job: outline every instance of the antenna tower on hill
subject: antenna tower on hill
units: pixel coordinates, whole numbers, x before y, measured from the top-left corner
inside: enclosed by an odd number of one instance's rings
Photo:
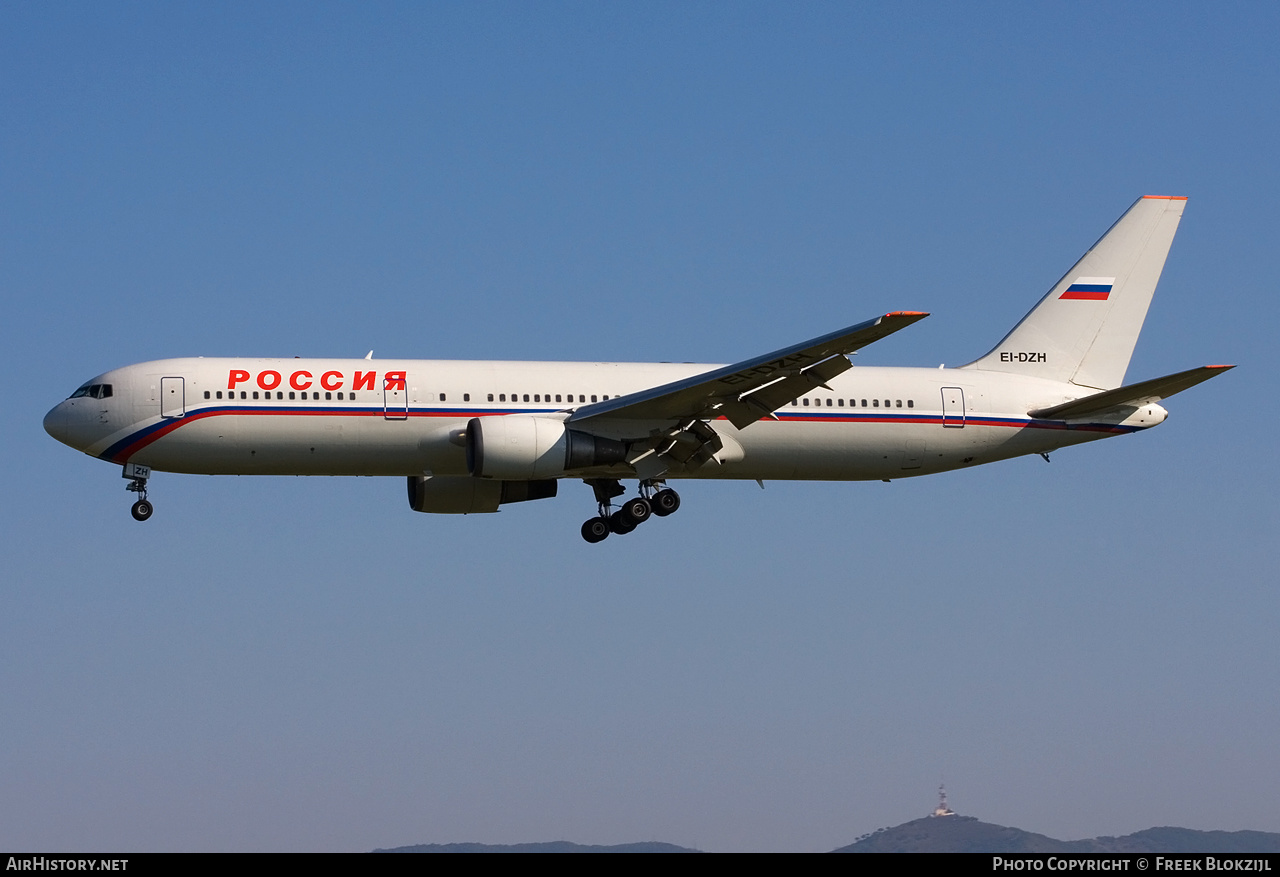
[[[929,816],[938,817],[955,815],[955,812],[948,807],[946,798],[945,785],[939,785],[939,803],[936,809]]]

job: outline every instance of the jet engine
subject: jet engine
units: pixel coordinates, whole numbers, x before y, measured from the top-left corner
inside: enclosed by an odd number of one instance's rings
[[[467,469],[477,478],[531,481],[562,476],[568,471],[619,464],[626,461],[627,445],[623,442],[567,428],[562,420],[540,416],[507,415],[473,418],[468,424],[466,435]]]
[[[501,504],[548,498],[556,496],[558,483],[555,479],[532,481],[488,481],[466,476],[409,476],[407,480],[409,504],[414,511],[441,514],[495,513]]]

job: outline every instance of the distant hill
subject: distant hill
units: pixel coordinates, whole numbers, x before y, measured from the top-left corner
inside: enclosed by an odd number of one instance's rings
[[[656,842],[609,845],[584,845],[563,841],[501,845],[475,843],[425,844],[373,850],[374,853],[697,853],[702,851]]]
[[[1170,827],[1153,828],[1120,837],[1105,836],[1084,840],[1064,841],[1014,828],[987,823],[972,817],[953,815],[918,819],[895,827],[880,829],[832,852],[839,853],[984,853],[988,854],[1053,853],[1246,854],[1280,853],[1280,833],[1249,831],[1202,831]],[[425,844],[373,850],[377,853],[696,853],[701,851],[658,842],[611,845],[583,845],[559,840],[554,842],[501,845],[473,843]]]
[[[953,815],[918,819],[892,828],[881,829],[833,852],[842,853],[926,852],[999,853],[1280,853],[1280,834],[1254,831],[1200,831],[1173,827],[1153,828],[1122,837],[1107,836],[1084,840],[1063,841],[1013,828],[986,823],[974,818]]]
[[[953,816],[921,818],[895,827],[881,829],[851,844],[832,851],[839,853],[933,852],[990,853],[1065,853],[1086,851],[1077,845],[1014,828],[985,823],[973,817]]]
[[[1232,854],[1280,853],[1280,833],[1252,831],[1200,831],[1170,827],[1156,827],[1121,837],[1100,837],[1092,839],[1093,851],[1102,852],[1189,854],[1213,853]]]

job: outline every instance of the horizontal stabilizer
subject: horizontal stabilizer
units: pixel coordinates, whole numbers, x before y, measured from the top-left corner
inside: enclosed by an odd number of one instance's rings
[[[1137,407],[1156,402],[1203,382],[1234,367],[1233,365],[1209,365],[1115,389],[1097,393],[1065,403],[1028,412],[1032,418],[1062,420],[1083,418],[1120,407]]]

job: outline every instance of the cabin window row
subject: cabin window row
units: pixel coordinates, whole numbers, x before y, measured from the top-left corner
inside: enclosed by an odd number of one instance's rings
[[[510,402],[518,402],[551,403],[554,399],[552,394],[525,394],[511,393]],[[555,394],[554,403],[573,404],[575,398],[574,394]],[[487,396],[487,402],[508,402],[508,394],[502,393],[496,395],[490,392]],[[600,396],[593,394],[589,398],[592,402],[611,399],[609,395]],[[588,401],[588,396],[584,394],[577,394],[577,403],[584,403]],[[438,399],[442,402],[447,401],[447,393],[438,393]],[[463,393],[463,402],[471,401],[470,393]]]
[[[241,390],[238,398],[244,400],[251,398],[256,401],[260,398],[267,400],[272,399],[272,394],[269,390],[261,393],[257,390],[250,392]],[[287,394],[287,400],[295,400],[295,397],[305,401],[309,398],[307,392],[296,393],[292,391],[286,392],[276,390],[274,399],[284,400]],[[337,391],[336,399],[340,401],[355,401],[357,396],[356,392],[349,392]],[[335,393],[326,391],[323,395],[324,400],[331,401],[335,398]],[[322,395],[319,391],[312,391],[309,397],[313,400],[320,400]],[[226,391],[226,399],[236,400],[236,391]],[[223,391],[219,390],[214,392],[213,398],[220,400],[224,398]],[[211,392],[206,390],[203,394],[205,400],[211,399]]]
[[[876,399],[851,399],[847,400],[850,408],[904,408],[904,400]],[[812,398],[806,397],[792,402],[792,407],[846,407],[846,399]],[[112,395],[110,385],[95,385],[81,388],[71,397],[86,396],[101,398]],[[552,403],[553,394],[523,394],[511,393],[510,402]],[[276,400],[307,400],[308,392],[274,391]],[[272,399],[272,391],[241,391],[238,398],[245,400]],[[554,403],[575,404],[575,394],[554,394]],[[337,401],[356,401],[356,392],[336,391]],[[508,393],[497,394],[489,393],[486,401],[504,403],[508,401]],[[205,399],[224,399],[224,392],[220,390],[212,392],[206,390],[203,394]],[[589,398],[591,403],[610,400],[610,395],[591,394]],[[325,401],[333,401],[336,393],[327,391],[322,394]],[[577,394],[577,403],[587,403],[587,394]],[[321,399],[320,391],[311,391],[310,398],[317,401]],[[226,399],[236,400],[236,391],[226,391]],[[909,399],[905,401],[905,408],[914,408],[914,400]],[[441,402],[447,401],[447,393],[439,393],[438,397]],[[463,401],[468,403],[471,399],[470,393],[463,393]]]
[[[860,400],[854,399],[848,399],[848,407],[877,408],[904,408],[903,400],[877,399],[869,399],[864,398]],[[824,403],[823,399],[817,398],[811,399],[807,397],[792,403],[793,407],[823,407]],[[845,399],[839,399],[825,398],[825,407],[845,407]],[[914,400],[907,399],[905,407],[914,409]]]
[[[519,394],[513,393],[509,395],[512,402],[520,402],[522,397],[524,402],[551,403],[553,398],[553,394]],[[240,390],[238,398],[242,400],[272,399],[272,391],[248,391]],[[324,400],[352,401],[356,401],[357,393],[339,391],[335,393],[327,391],[323,393]],[[275,400],[305,400],[309,398],[307,392],[275,391]],[[205,390],[203,394],[204,399],[224,400],[224,391],[211,391]],[[574,403],[574,394],[554,394],[555,403]],[[609,395],[591,394],[589,398],[591,402],[611,399]],[[237,399],[236,391],[225,391],[225,398],[231,400]],[[319,391],[311,391],[310,399],[318,401],[323,395]],[[89,387],[80,389],[72,396],[89,395]],[[507,402],[507,394],[497,394],[497,402]],[[577,397],[578,402],[585,403],[589,396],[580,393]],[[439,393],[438,397],[441,402],[447,401],[447,393]],[[471,402],[471,394],[463,393],[463,402]],[[110,385],[99,385],[106,387],[105,396],[111,395]],[[489,393],[488,402],[495,402],[495,394]]]
[[[511,393],[510,402],[537,402],[551,403],[553,399],[552,394],[532,394],[532,400],[530,394],[521,394]],[[567,404],[574,404],[575,394],[564,394],[563,401]],[[590,402],[610,399],[610,395],[604,395],[598,399],[597,395],[593,394],[589,396]],[[581,394],[577,394],[577,403],[584,403],[588,401],[588,396]],[[499,394],[496,401],[501,402],[507,401],[507,394]],[[562,394],[554,394],[554,402],[562,403]],[[489,402],[495,401],[494,394],[490,393],[487,397]]]

